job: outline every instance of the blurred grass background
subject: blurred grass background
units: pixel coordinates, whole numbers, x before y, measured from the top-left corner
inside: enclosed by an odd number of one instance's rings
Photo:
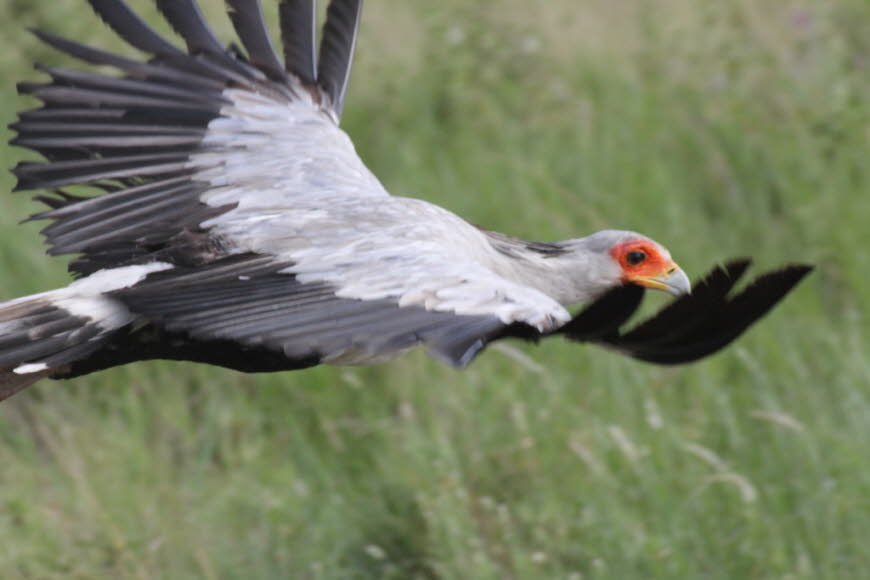
[[[190,364],[144,363],[64,383],[43,382],[0,405],[0,577],[7,579],[295,578],[320,579],[861,578],[870,571],[870,349],[870,99],[870,4],[863,0],[659,1],[552,0],[414,1],[368,1],[344,121],[363,158],[392,192],[434,201],[486,227],[533,239],[565,239],[606,227],[640,230],[666,244],[684,268],[696,277],[718,261],[749,254],[765,269],[791,261],[814,262],[819,268],[783,305],[726,352],[687,368],[659,368],[558,341],[491,349],[464,372],[447,369],[418,352],[385,366],[250,376]],[[81,2],[1,0],[0,121],[8,124],[27,103],[15,94],[14,82],[36,77],[31,61],[70,63],[38,44],[24,29],[35,26],[107,47],[121,47]],[[65,284],[64,261],[44,258],[36,224],[15,225],[38,207],[23,196],[0,196],[0,290],[4,299]],[[228,39],[230,26],[217,0],[204,3]],[[26,153],[2,147],[0,165],[10,167]],[[8,192],[14,181],[3,172],[0,189]],[[647,308],[665,303],[665,296],[649,296]],[[152,6],[133,1],[155,23]]]

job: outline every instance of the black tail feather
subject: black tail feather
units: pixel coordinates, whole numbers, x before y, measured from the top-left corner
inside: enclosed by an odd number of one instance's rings
[[[629,331],[623,341],[616,343],[617,348],[638,359],[661,364],[675,364],[689,362],[702,358],[728,345],[771,309],[805,276],[813,269],[808,266],[791,266],[766,274],[758,278],[741,292],[729,300],[725,301],[698,324],[666,342],[638,342]]]
[[[626,333],[616,333],[589,338],[589,342],[595,342],[615,349],[634,358],[658,364],[677,364],[690,362],[711,355],[732,342],[780,301],[812,270],[811,266],[793,265],[762,275],[733,297],[728,295],[739,277],[748,266],[748,261],[742,260],[715,269],[698,284],[695,293],[685,296]]]
[[[486,338],[487,343],[507,336],[535,342],[543,337],[560,334],[572,341],[598,344],[643,361],[667,365],[691,362],[713,354],[735,340],[785,297],[813,268],[807,265],[792,265],[761,275],[734,296],[730,295],[733,288],[750,264],[749,260],[737,260],[715,268],[695,285],[693,293],[679,298],[650,318],[624,332],[620,329],[640,305],[644,289],[631,285],[615,288],[582,310],[570,321],[552,333],[542,334],[526,324],[515,324],[505,327]]]
[[[627,334],[620,337],[620,345],[638,344],[651,344],[671,341],[671,336],[684,336],[694,328],[705,323],[708,319],[697,314],[717,309],[726,301],[726,297],[748,268],[751,261],[743,259],[730,262],[722,266],[717,266],[693,287],[690,300],[675,300],[652,317],[637,325]]]
[[[37,371],[66,364],[98,348],[102,343],[100,326],[94,320],[73,314],[63,308],[52,303],[51,293],[9,303],[0,304],[0,374],[23,372],[21,366],[36,361],[39,365],[27,370]]]
[[[640,306],[644,292],[642,288],[632,285],[627,285],[614,289],[587,307],[565,325],[558,330],[569,339],[581,342],[595,340],[618,333],[619,327],[627,321]]]

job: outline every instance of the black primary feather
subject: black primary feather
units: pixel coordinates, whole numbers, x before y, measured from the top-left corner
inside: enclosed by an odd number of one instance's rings
[[[49,162],[22,162],[13,171],[19,179],[16,190],[88,185],[113,194],[90,197],[46,198],[52,210],[33,217],[56,222],[44,230],[52,254],[81,253],[69,266],[79,276],[103,268],[162,258],[197,263],[212,252],[201,243],[194,243],[199,221],[227,210],[208,207],[198,199],[204,188],[190,179],[189,157],[199,150],[208,125],[228,101],[221,92],[232,84],[261,82],[247,71],[252,68],[227,53],[203,23],[197,6],[189,1],[162,6],[172,24],[185,38],[192,49],[209,53],[191,57],[158,35],[121,1],[90,0],[95,12],[128,43],[155,56],[149,63],[141,63],[45,33],[36,33],[44,42],[85,62],[115,67],[123,73],[121,77],[50,67],[41,67],[50,77],[50,83],[22,83],[18,90],[43,100],[44,107],[23,113],[12,126],[19,134],[12,142],[43,154]]]
[[[157,56],[187,58],[186,54],[162,37],[149,26],[128,6],[124,0],[87,0],[93,9],[108,26],[125,41],[132,46],[144,52]]]
[[[231,101],[217,94],[203,94],[202,88],[188,88],[183,85],[179,86],[173,83],[157,83],[152,80],[129,78],[120,78],[74,70],[36,65],[37,70],[44,72],[50,76],[54,86],[64,86],[84,88],[114,93],[170,99],[174,101],[186,101],[196,104],[198,109],[205,102],[212,101],[216,110]]]
[[[52,188],[104,179],[118,179],[126,177],[165,177],[191,172],[187,166],[187,158],[183,153],[167,152],[138,155],[114,156],[106,158],[54,162],[50,163],[34,163],[22,162],[13,171],[19,180],[15,190]]]
[[[216,78],[210,73],[204,76],[182,68],[181,69],[149,63],[145,63],[126,58],[42,31],[32,31],[39,39],[59,51],[90,64],[111,66],[123,71],[133,78],[144,78],[166,82],[176,87],[188,87],[203,90],[221,92],[225,87],[226,81],[220,77]],[[179,55],[186,57],[179,50]]]
[[[226,0],[228,7],[228,13],[238,36],[246,50],[251,63],[266,72],[271,78],[281,80],[285,78],[285,71],[277,52],[273,44],[263,16],[260,0]]]
[[[304,84],[312,86],[317,82],[316,0],[282,0],[279,6],[279,16],[286,71],[300,79]]]
[[[362,0],[334,0],[328,5],[326,22],[324,26],[317,71],[317,82],[323,92],[328,96],[331,108],[340,118],[350,73],[358,30],[362,5]]]
[[[197,51],[203,51],[214,58],[215,62],[202,58],[193,58],[184,51],[176,47],[152,29],[122,0],[88,0],[95,12],[124,40],[132,46],[155,57],[155,62],[168,64],[194,74],[215,77],[221,79],[231,79],[238,84],[245,85],[257,71],[250,67],[246,67],[229,56],[202,20],[198,7],[189,0],[170,0],[166,2],[158,1],[158,6],[172,27],[182,36],[189,47],[195,47]]]
[[[225,49],[223,45],[217,38],[206,22],[198,5],[194,0],[156,0],[157,6],[175,32],[179,34],[186,43],[188,50],[191,54],[199,54],[203,53],[215,55],[225,55]]]
[[[247,80],[251,79],[259,81],[265,80],[265,76],[261,71],[242,62],[223,46],[209,26],[195,0],[156,0],[157,5],[171,27],[183,38],[191,55],[198,56],[202,55],[213,60],[229,76],[238,84],[245,85]],[[197,62],[206,62],[200,57]]]

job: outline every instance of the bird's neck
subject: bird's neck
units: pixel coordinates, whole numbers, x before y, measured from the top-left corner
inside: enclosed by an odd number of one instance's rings
[[[487,237],[496,254],[491,267],[501,276],[514,282],[537,289],[564,306],[570,306],[591,300],[599,296],[618,282],[618,274],[612,271],[593,253],[584,248],[581,240],[568,240],[560,242],[532,242],[484,230]]]

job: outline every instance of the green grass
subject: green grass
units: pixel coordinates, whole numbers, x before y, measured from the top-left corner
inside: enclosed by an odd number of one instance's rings
[[[468,369],[457,373],[417,353],[375,368],[327,369],[252,377],[190,364],[144,363],[64,383],[42,382],[0,405],[0,576],[5,579],[297,578],[320,579],[860,578],[870,569],[870,345],[870,73],[870,6],[862,0],[831,2],[624,2],[495,0],[430,2],[369,1],[344,123],[365,160],[392,192],[432,200],[492,229],[536,239],[564,239],[605,227],[637,229],[665,243],[684,268],[696,276],[725,258],[749,255],[767,269],[789,261],[815,262],[819,268],[781,307],[724,353],[689,367],[659,368],[558,341],[490,350]],[[116,47],[81,2],[1,0],[0,119],[6,125],[26,103],[14,94],[14,81],[33,77],[32,58],[64,62],[30,39],[23,27],[35,25]],[[35,224],[14,225],[37,208],[23,196],[0,196],[0,288],[4,299],[65,284],[64,261],[45,259]],[[24,153],[3,147],[1,165],[11,166]],[[649,297],[647,308],[665,303],[665,296]],[[0,189],[9,191],[13,180],[3,174]]]

